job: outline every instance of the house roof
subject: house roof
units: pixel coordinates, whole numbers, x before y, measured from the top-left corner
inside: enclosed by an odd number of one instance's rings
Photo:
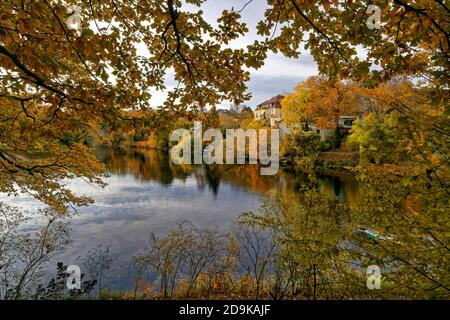
[[[275,108],[281,108],[281,102],[284,98],[284,96],[282,95],[277,95],[266,101],[260,104],[256,107],[256,110],[260,109]]]

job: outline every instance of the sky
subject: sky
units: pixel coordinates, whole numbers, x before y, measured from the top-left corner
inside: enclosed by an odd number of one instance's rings
[[[252,92],[253,98],[243,103],[254,109],[257,105],[270,98],[276,95],[291,92],[296,85],[308,77],[318,73],[317,66],[309,52],[305,50],[298,59],[289,59],[279,54],[269,54],[264,66],[258,70],[250,69],[251,79],[248,83],[248,92]],[[237,48],[245,47],[254,42],[254,40],[259,39],[256,33],[256,25],[264,16],[266,1],[258,0],[254,0],[248,4],[242,12],[242,20],[247,23],[249,31],[244,37],[234,41],[230,45]],[[249,0],[209,0],[200,8],[204,13],[205,20],[214,25],[223,10],[233,8],[239,11]],[[161,92],[152,92],[153,96],[152,101],[152,105],[160,105],[165,99],[165,93]],[[229,107],[230,102],[224,102],[220,107]]]

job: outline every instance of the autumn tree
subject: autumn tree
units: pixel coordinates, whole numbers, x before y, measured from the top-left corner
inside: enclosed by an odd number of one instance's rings
[[[307,124],[311,122],[311,119],[308,118],[306,111],[306,107],[310,100],[310,95],[311,93],[304,82],[300,82],[295,88],[295,92],[287,94],[281,102],[282,107],[283,111],[283,115],[285,122],[287,126],[292,128],[303,124]]]
[[[384,166],[363,165],[359,172],[369,191],[368,205],[354,211],[368,223],[382,231],[398,235],[390,244],[376,243],[361,250],[366,261],[374,260],[382,264],[387,260],[400,262],[399,273],[389,276],[393,283],[424,296],[449,297],[448,266],[449,132],[448,116],[450,51],[449,24],[450,9],[447,2],[439,0],[378,0],[370,2],[381,10],[380,27],[368,27],[370,16],[369,3],[360,0],[348,2],[329,0],[314,1],[292,0],[267,1],[267,11],[256,29],[262,38],[246,48],[231,49],[230,42],[244,35],[249,30],[240,20],[247,8],[225,10],[214,25],[205,21],[201,6],[206,0],[127,1],[33,0],[11,0],[0,2],[0,191],[13,195],[24,191],[63,213],[68,203],[80,205],[89,203],[89,199],[77,196],[61,184],[62,180],[78,177],[101,185],[102,168],[85,143],[88,135],[97,129],[96,124],[105,120],[128,121],[122,110],[148,108],[152,92],[168,89],[168,98],[162,107],[164,117],[156,119],[162,122],[185,110],[201,111],[206,107],[228,101],[239,104],[250,97],[245,90],[250,68],[261,68],[269,52],[280,52],[288,57],[298,58],[303,47],[310,51],[322,76],[310,79],[307,85],[315,96],[307,96],[315,113],[309,113],[306,106],[302,113],[325,126],[335,124],[337,114],[345,110],[347,81],[352,80],[368,89],[365,93],[387,114],[394,112],[399,116],[392,127],[406,143],[405,158],[414,170],[402,164],[388,171]],[[313,242],[328,230],[339,231],[326,220],[325,229],[302,235],[297,230],[306,224],[306,216],[320,221],[319,213],[334,219],[336,213],[316,198],[317,208],[302,208],[300,217],[287,217],[287,231],[293,231],[293,243],[305,241],[310,245],[300,249],[298,257],[306,257],[334,279],[334,267],[318,253],[335,255],[336,238],[329,238],[318,251]],[[414,79],[416,83],[388,88],[385,83],[398,77]],[[422,205],[406,210],[401,206],[411,197]],[[169,76],[177,84],[169,89],[164,80]],[[381,141],[368,139],[369,148]],[[397,151],[388,147],[385,152]]]
[[[351,79],[369,90],[362,93],[371,99],[370,112],[381,118],[394,118],[386,128],[393,139],[384,140],[373,134],[368,140],[367,148],[377,148],[390,140],[391,145],[384,145],[381,152],[383,156],[401,152],[403,161],[394,165],[373,165],[367,164],[356,171],[365,188],[364,197],[366,202],[355,210],[356,223],[371,227],[388,236],[389,241],[360,244],[363,261],[377,263],[388,271],[386,275],[393,291],[402,292],[404,297],[448,297],[448,273],[445,267],[448,263],[449,251],[444,239],[449,230],[448,215],[442,214],[449,211],[448,158],[449,132],[448,122],[449,50],[449,5],[443,1],[375,1],[370,4],[379,6],[382,18],[380,28],[369,28],[366,23],[370,14],[367,2],[357,1],[343,3],[336,1],[322,1],[318,3],[296,0],[274,2],[266,12],[266,20],[259,25],[259,32],[267,36],[266,50],[272,49],[292,57],[299,57],[301,45],[309,48],[318,65],[319,70],[329,81]],[[388,82],[399,78],[414,79],[414,85]],[[278,37],[271,37],[273,31],[281,25]],[[363,124],[361,138],[367,133]]]
[[[258,33],[264,38],[243,49],[231,49],[228,44],[246,33],[248,27],[239,20],[246,10],[225,10],[214,26],[204,20],[202,10],[187,9],[186,4],[199,8],[205,1],[183,1],[171,0],[154,2],[120,1],[7,1],[0,4],[1,128],[1,191],[12,193],[20,190],[31,193],[43,202],[64,211],[63,203],[87,204],[88,200],[76,196],[56,182],[64,178],[81,177],[97,184],[101,167],[83,143],[94,122],[105,117],[122,117],[121,110],[128,108],[147,108],[152,91],[166,89],[165,78],[170,75],[178,85],[168,91],[168,99],[162,107],[176,112],[190,108],[198,110],[225,100],[239,103],[248,98],[245,83],[250,77],[244,67],[256,68],[261,67],[269,51],[280,52],[289,57],[299,57],[301,45],[310,50],[318,65],[320,72],[330,78],[351,78],[375,85],[399,75],[421,77],[439,89],[448,86],[449,46],[448,23],[449,8],[443,1],[374,1],[382,13],[382,28],[369,28],[366,23],[370,17],[366,1],[354,1],[343,6],[337,1],[306,2],[298,0],[269,2],[265,16],[258,26]],[[357,48],[367,51],[363,59],[358,54]]]
[[[413,76],[427,78],[430,84],[441,88],[448,87],[450,62],[449,57],[450,42],[449,35],[449,21],[450,9],[447,3],[439,0],[431,1],[424,0],[412,1],[401,0],[385,1],[358,1],[346,2],[327,0],[316,2],[298,0],[270,1],[264,18],[258,26],[259,34],[266,37],[264,41],[255,43],[253,50],[260,53],[269,50],[282,53],[287,56],[296,58],[300,55],[302,46],[310,51],[318,65],[320,73],[332,78],[351,78],[355,80],[364,80],[372,84],[384,82],[397,76]],[[380,25],[373,25],[373,12],[368,5],[377,6],[381,15]]]
[[[378,163],[383,160],[391,159],[390,163],[399,163],[394,158],[414,163],[419,167],[424,167],[435,174],[437,170],[443,170],[448,160],[448,145],[450,137],[450,128],[445,118],[448,96],[447,91],[440,94],[436,90],[418,87],[407,81],[402,81],[398,83],[388,83],[372,88],[364,88],[360,91],[376,106],[376,111],[369,112],[363,122],[356,125],[350,137],[350,142],[362,152],[364,160],[368,155]]]
[[[270,271],[273,267],[273,259],[276,249],[276,244],[271,233],[255,224],[248,223],[244,220],[238,220],[235,225],[233,235],[236,240],[237,246],[236,259],[244,274],[251,280],[255,299],[259,299],[264,291],[265,282],[268,280]]]
[[[223,45],[247,32],[246,25],[238,21],[241,15],[228,9],[218,20],[218,26],[214,27],[205,21],[201,9],[194,12],[184,10],[184,2],[171,0],[146,2],[136,1],[3,1],[0,5],[0,177],[0,191],[15,195],[17,191],[27,192],[59,211],[65,211],[67,203],[87,204],[89,199],[78,197],[60,184],[61,179],[79,177],[101,185],[102,166],[98,163],[84,143],[89,132],[95,131],[94,124],[108,118],[125,120],[121,110],[148,108],[152,90],[165,90],[165,78],[173,69],[173,80],[179,84],[167,93],[169,97],[163,108],[175,111],[190,109],[200,110],[210,104],[215,104],[223,100],[231,100],[237,103],[247,98],[245,83],[250,73],[242,71],[245,62],[243,49],[230,49]],[[187,1],[198,7],[205,1]]]
[[[358,114],[357,96],[356,85],[353,83],[346,83],[336,80],[327,80],[321,77],[314,76],[309,78],[295,87],[295,92],[286,96],[282,103],[286,118],[287,123],[292,124],[309,123],[314,125],[319,128],[338,128],[339,116]]]
[[[217,229],[200,229],[188,222],[182,222],[177,228],[170,231],[165,237],[161,238],[151,234],[149,247],[143,252],[134,258],[134,263],[140,274],[150,271],[157,275],[159,284],[159,291],[155,293],[164,299],[171,298],[176,294],[185,297],[189,297],[197,286],[201,275],[210,272],[220,264],[222,256],[225,252],[225,247],[226,239],[223,235],[219,234]],[[182,284],[186,284],[185,289]]]

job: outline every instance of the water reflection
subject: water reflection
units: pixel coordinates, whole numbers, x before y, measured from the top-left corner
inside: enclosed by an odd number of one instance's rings
[[[353,176],[343,175],[320,175],[319,178],[319,188],[321,192],[329,194],[334,195],[339,199],[344,202],[354,203],[358,201],[360,196],[360,188],[359,184]]]
[[[236,188],[243,188],[248,191],[263,194],[270,192],[296,192],[297,186],[296,179],[288,173],[281,171],[275,176],[261,176],[259,165],[176,165],[170,162],[170,154],[153,150],[127,149],[118,150],[106,148],[100,148],[96,150],[97,157],[104,163],[109,174],[118,176],[133,175],[137,182],[156,182],[168,188],[176,181],[186,182],[191,177],[195,178],[198,189],[208,188],[215,196],[219,193],[221,184],[226,184]],[[343,176],[331,176],[321,175],[319,179],[319,187],[322,192],[335,195],[343,201],[356,201],[358,197],[358,184],[353,177]]]
[[[114,264],[104,282],[107,287],[127,290],[132,288],[135,275],[129,262],[148,245],[149,234],[165,235],[179,223],[188,220],[200,228],[218,227],[223,231],[227,231],[235,218],[243,211],[257,211],[265,194],[291,193],[301,201],[301,195],[297,192],[298,180],[291,175],[281,171],[275,176],[261,176],[257,165],[211,165],[173,165],[167,153],[150,150],[115,150],[103,148],[96,150],[96,155],[104,164],[109,177],[105,179],[107,187],[102,189],[87,185],[81,181],[75,181],[68,186],[75,192],[94,198],[95,204],[81,208],[71,221],[71,246],[51,262],[48,271],[54,276],[55,264],[60,261],[66,264],[82,265],[84,257],[89,256],[89,252],[100,246],[108,247],[114,259]],[[336,194],[344,201],[352,201],[358,197],[357,185],[354,180],[344,177],[321,176],[319,180],[320,190],[324,193]]]

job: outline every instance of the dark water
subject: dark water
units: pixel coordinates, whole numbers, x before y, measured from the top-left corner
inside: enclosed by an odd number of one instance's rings
[[[242,211],[257,211],[263,195],[278,192],[296,192],[296,182],[293,176],[280,171],[277,176],[260,176],[258,166],[225,166],[178,166],[171,163],[168,155],[161,152],[133,150],[120,151],[107,149],[98,149],[97,155],[105,164],[109,176],[106,180],[108,187],[101,189],[81,182],[71,183],[70,187],[78,193],[92,197],[96,201],[93,205],[79,209],[78,213],[71,221],[71,244],[63,254],[56,257],[53,262],[62,261],[66,264],[73,264],[82,266],[84,257],[97,246],[110,247],[110,255],[115,259],[103,282],[105,286],[120,289],[131,289],[136,276],[129,261],[147,246],[149,234],[163,235],[183,220],[188,220],[200,227],[217,227],[226,230]],[[321,177],[320,184],[322,192],[336,194],[344,201],[354,201],[358,196],[358,186],[353,178]]]

